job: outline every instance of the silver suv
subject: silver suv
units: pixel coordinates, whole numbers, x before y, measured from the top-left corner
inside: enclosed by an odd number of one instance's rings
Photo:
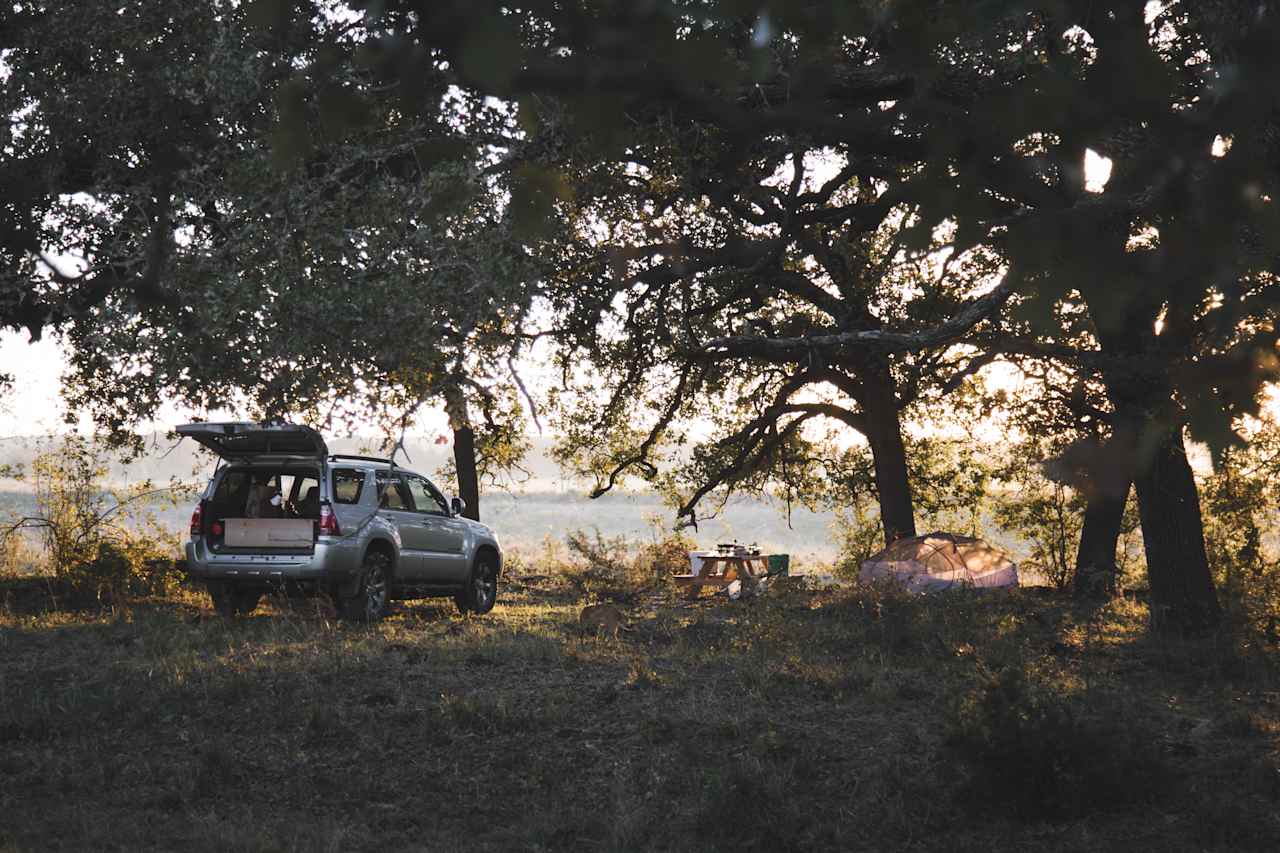
[[[364,621],[380,619],[390,599],[451,596],[463,612],[486,613],[495,605],[502,553],[492,529],[461,516],[464,507],[458,497],[448,501],[426,477],[381,458],[330,454],[320,434],[305,425],[238,423],[191,423],[176,428],[179,435],[191,438],[220,456],[219,464],[192,516],[186,552],[189,575],[206,584],[216,609],[225,615],[252,612],[265,591],[282,588],[292,595],[330,594],[344,617]]]

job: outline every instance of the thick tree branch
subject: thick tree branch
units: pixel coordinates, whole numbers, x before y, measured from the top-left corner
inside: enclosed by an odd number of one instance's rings
[[[956,311],[952,317],[932,328],[910,333],[875,329],[796,338],[724,337],[705,342],[701,351],[708,356],[733,356],[771,360],[795,359],[812,350],[863,347],[892,352],[914,352],[950,344],[960,339],[975,326],[995,314],[1023,283],[1021,278],[1011,269],[998,286]]]

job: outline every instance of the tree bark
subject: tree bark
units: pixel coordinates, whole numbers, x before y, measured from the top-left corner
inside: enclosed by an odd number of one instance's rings
[[[1150,613],[1152,628],[1158,631],[1198,632],[1217,623],[1220,613],[1206,552],[1197,485],[1188,461],[1182,435],[1182,414],[1166,369],[1156,366],[1182,347],[1168,327],[1160,337],[1155,334],[1155,321],[1161,304],[1133,302],[1118,318],[1112,305],[1090,302],[1089,306],[1105,356],[1132,360],[1129,364],[1119,360],[1103,369],[1103,380],[1114,408],[1113,441],[1132,463],[1151,592]]]
[[[1153,429],[1147,458],[1141,459],[1135,480],[1151,591],[1151,618],[1153,626],[1162,629],[1192,632],[1211,627],[1217,622],[1220,614],[1206,553],[1198,491],[1186,454],[1181,427],[1176,426]]]
[[[453,444],[455,468],[460,498],[464,503],[463,516],[476,521],[480,520],[480,502],[479,483],[474,434],[466,400],[460,389],[453,388],[445,391],[445,406],[453,433]]]
[[[865,434],[870,446],[874,465],[880,512],[886,547],[901,538],[915,536],[914,508],[897,399],[893,378],[886,364],[881,363],[871,370],[860,370],[858,374],[865,392],[859,402],[863,410],[866,425]]]
[[[1123,523],[1123,516],[1131,484],[1127,479],[1122,490],[1093,489],[1088,496],[1077,553],[1073,583],[1074,595],[1080,599],[1102,599],[1114,597],[1119,591],[1116,550]]]
[[[479,520],[480,499],[477,467],[475,450],[474,431],[469,425],[453,429],[454,458],[459,490],[459,496],[465,504],[462,515],[473,520]]]

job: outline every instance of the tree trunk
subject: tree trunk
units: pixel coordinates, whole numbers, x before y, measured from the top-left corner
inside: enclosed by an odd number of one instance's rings
[[[479,485],[475,451],[474,432],[470,425],[453,429],[455,467],[457,474],[459,496],[464,502],[463,516],[478,521],[480,504]]]
[[[1116,554],[1130,483],[1126,480],[1123,491],[1095,489],[1088,496],[1077,553],[1073,583],[1075,597],[1082,599],[1102,599],[1114,597],[1119,592]]]
[[[859,371],[859,377],[866,392],[859,402],[863,410],[866,426],[865,435],[868,440],[873,458],[880,511],[886,546],[902,538],[915,536],[914,509],[897,399],[892,377],[886,365],[878,365],[874,371]]]
[[[1170,630],[1197,631],[1215,625],[1220,614],[1206,553],[1198,491],[1186,454],[1180,426],[1160,428],[1154,437],[1148,458],[1141,459],[1135,480],[1151,591],[1151,618],[1154,627]]]
[[[463,516],[478,521],[480,517],[480,501],[478,471],[475,449],[475,438],[465,397],[459,389],[453,388],[445,391],[445,406],[452,430],[455,467],[460,499],[464,502]]]
[[[1134,302],[1118,317],[1106,302],[1089,306],[1105,354],[1118,360],[1103,369],[1103,380],[1115,410],[1112,438],[1132,462],[1151,591],[1150,607],[1152,628],[1159,630],[1194,632],[1211,626],[1218,621],[1219,610],[1206,553],[1198,491],[1187,457],[1182,435],[1182,411],[1174,397],[1173,388],[1163,362],[1182,347],[1166,328],[1165,338],[1157,339],[1154,325],[1161,305]]]

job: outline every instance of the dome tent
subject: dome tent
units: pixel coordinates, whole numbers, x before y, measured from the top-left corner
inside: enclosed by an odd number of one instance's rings
[[[910,591],[931,591],[962,585],[977,587],[1005,587],[1018,585],[1017,567],[1004,553],[981,539],[943,532],[933,532],[925,535],[900,539],[861,564],[859,578],[863,582],[890,579],[898,580]]]

